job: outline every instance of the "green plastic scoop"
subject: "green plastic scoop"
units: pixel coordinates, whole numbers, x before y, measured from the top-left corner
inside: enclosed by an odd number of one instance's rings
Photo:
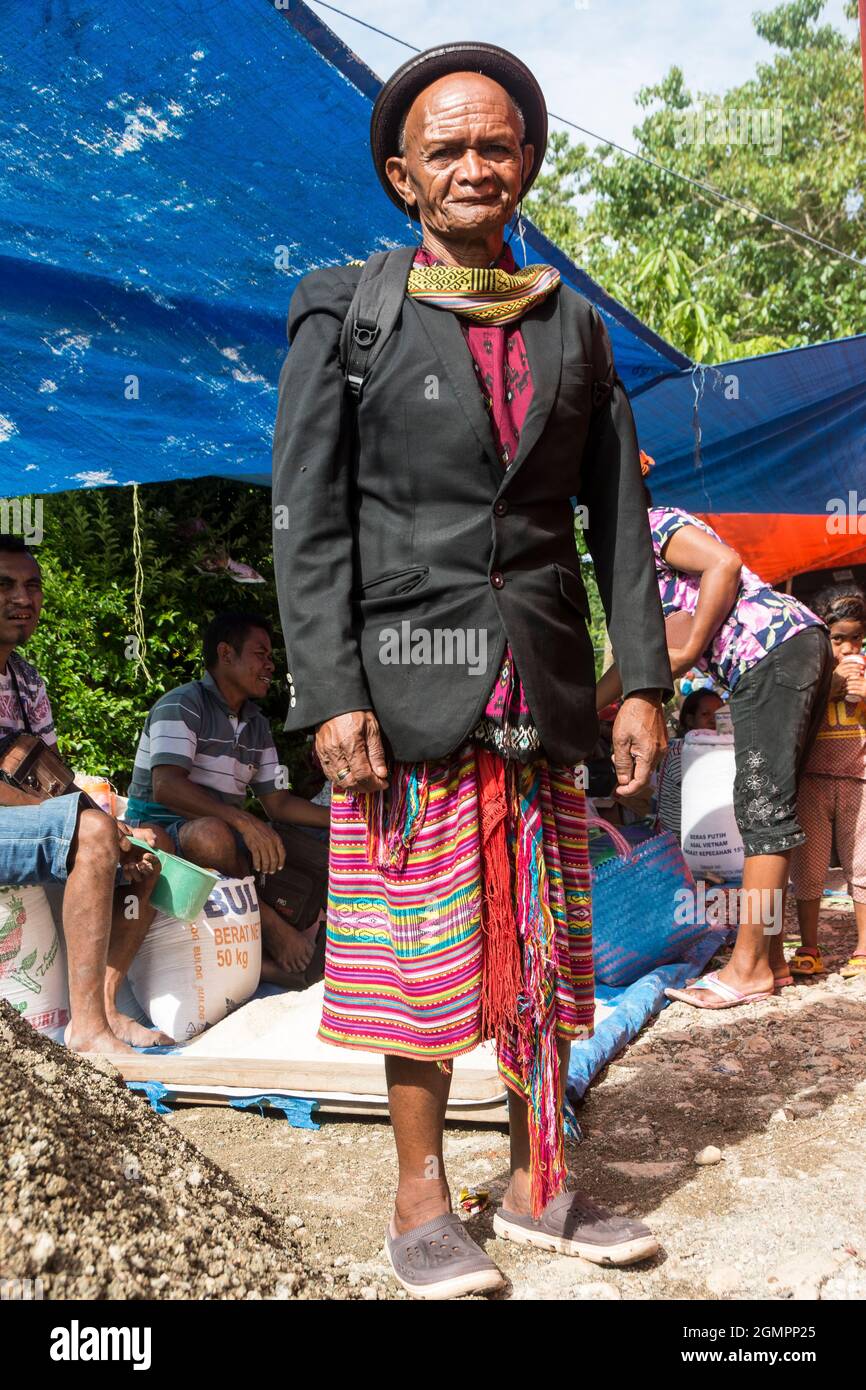
[[[130,835],[129,840],[135,846],[155,855],[160,861],[161,871],[151,897],[153,905],[169,915],[186,922],[194,922],[219,879],[217,874],[199,867],[175,855],[153,848],[137,837]]]

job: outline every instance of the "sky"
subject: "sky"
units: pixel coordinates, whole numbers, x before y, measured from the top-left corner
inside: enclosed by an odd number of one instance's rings
[[[497,43],[517,53],[532,68],[544,91],[549,110],[629,147],[633,147],[632,129],[642,114],[633,97],[640,87],[660,80],[674,63],[683,68],[689,90],[716,94],[750,77],[759,62],[768,60],[774,51],[755,34],[750,15],[775,8],[778,0],[639,0],[535,0],[510,6],[497,0],[407,0],[333,0],[337,7],[421,49],[456,39],[478,39]],[[383,79],[411,55],[409,49],[365,29],[313,0],[307,0],[314,12]],[[842,0],[828,0],[824,21],[845,26]]]

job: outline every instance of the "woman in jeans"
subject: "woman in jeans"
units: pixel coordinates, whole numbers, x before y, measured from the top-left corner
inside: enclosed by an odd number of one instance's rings
[[[826,626],[799,601],[764,584],[705,523],[678,508],[654,507],[647,488],[657,578],[665,618],[684,613],[692,617],[689,625],[679,620],[676,641],[669,653],[674,678],[695,666],[709,673],[717,686],[727,689],[734,730],[735,756],[734,809],[745,852],[739,930],[728,964],[681,989],[665,991],[671,997],[700,1008],[727,1008],[768,998],[780,985],[793,983],[783,953],[782,908],[791,852],[806,839],[796,816],[798,779],[826,709],[834,663]],[[616,667],[612,667],[603,677],[598,700],[606,703],[617,694]],[[645,474],[651,462],[643,455],[641,466]]]

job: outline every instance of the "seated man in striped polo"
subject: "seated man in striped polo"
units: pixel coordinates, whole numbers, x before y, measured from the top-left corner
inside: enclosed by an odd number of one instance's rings
[[[204,676],[164,694],[147,716],[136,754],[127,814],[128,824],[162,825],[180,856],[228,876],[282,869],[285,854],[282,840],[271,825],[245,808],[248,791],[255,795],[272,821],[328,828],[329,810],[277,787],[278,758],[269,722],[254,700],[265,697],[274,673],[271,626],[266,618],[256,613],[226,612],[216,615],[203,636]],[[313,941],[293,928],[275,909],[260,901],[263,951],[262,978],[283,984],[306,968],[313,954]]]

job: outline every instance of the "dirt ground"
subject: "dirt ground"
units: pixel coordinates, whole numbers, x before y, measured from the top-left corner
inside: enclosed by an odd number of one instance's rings
[[[845,982],[836,972],[854,945],[851,908],[823,913],[822,941],[830,974],[787,989],[774,1000],[729,1012],[699,1012],[677,1002],[664,1011],[594,1084],[578,1111],[582,1140],[567,1147],[573,1182],[617,1212],[648,1219],[662,1241],[663,1251],[648,1264],[620,1272],[502,1242],[492,1234],[492,1214],[507,1182],[508,1136],[497,1128],[449,1127],[444,1146],[453,1193],[465,1185],[490,1190],[490,1206],[468,1222],[473,1235],[489,1250],[511,1282],[503,1297],[517,1299],[786,1299],[859,1300],[866,1297],[866,979]],[[323,1118],[318,1132],[289,1128],[284,1118],[211,1107],[177,1109],[167,1122],[234,1177],[258,1206],[288,1221],[318,1291],[373,1299],[403,1298],[382,1255],[383,1234],[396,1177],[392,1137],[387,1123]],[[719,1162],[700,1166],[694,1158],[710,1145],[722,1152]]]

